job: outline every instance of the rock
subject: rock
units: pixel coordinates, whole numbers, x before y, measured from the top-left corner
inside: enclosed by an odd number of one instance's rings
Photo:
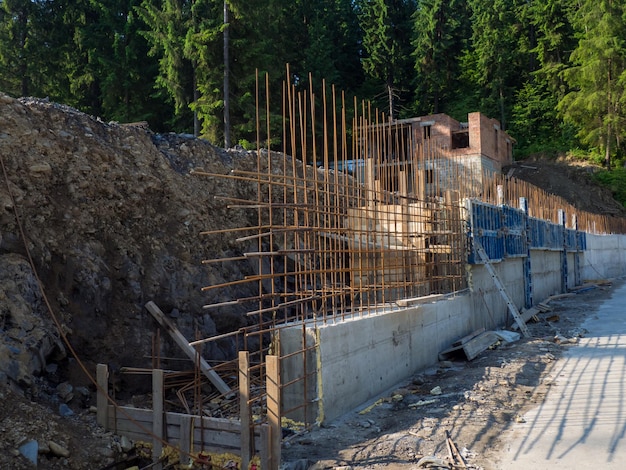
[[[423,385],[425,384],[425,380],[423,376],[415,376],[414,378],[413,376],[412,383],[415,385]]]
[[[301,459],[294,461],[290,462],[286,462],[281,468],[281,470],[308,470],[309,468],[309,460],[307,459]]]
[[[64,382],[59,384],[56,388],[57,393],[62,401],[66,403],[70,402],[74,398],[73,391],[73,386],[68,382]]]
[[[44,162],[42,163],[34,164],[29,167],[29,171],[32,173],[49,173],[53,170],[52,169],[49,163]]]
[[[50,449],[47,442],[42,442],[39,446],[39,454],[46,454],[50,453]]]
[[[83,386],[78,386],[80,387],[75,387],[74,390],[77,393],[86,398],[89,397],[90,397],[91,394],[88,388]]]
[[[417,462],[417,468],[428,468],[432,467],[439,468],[445,468],[449,469],[450,467],[449,463],[442,459],[438,458],[434,456],[426,456],[422,458]]]
[[[431,388],[430,394],[433,395],[441,395],[442,393],[442,391],[440,386],[437,386],[432,389]]]
[[[24,444],[19,447],[19,453],[31,462],[37,467],[38,451],[38,442],[35,440],[30,440]]]
[[[120,440],[120,444],[122,451],[127,452],[129,452],[134,446],[130,440],[125,436],[122,436]]]
[[[59,406],[59,414],[63,417],[68,417],[74,415],[74,413],[73,411],[69,406],[64,403]]]
[[[62,457],[66,458],[70,456],[70,452],[68,449],[61,445],[53,441],[48,441],[48,445],[50,449],[51,453],[59,457]]]

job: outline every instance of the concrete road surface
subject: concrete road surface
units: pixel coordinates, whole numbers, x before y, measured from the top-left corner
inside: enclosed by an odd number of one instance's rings
[[[528,470],[559,469],[578,470],[591,469],[595,470],[626,469],[626,284],[621,281],[610,298],[581,325],[589,331],[578,346],[569,346],[563,357],[556,362],[551,374],[555,382],[542,405],[523,416],[525,423],[514,423],[512,430],[505,434],[506,445],[502,461],[497,464],[496,469],[507,470],[523,469]]]

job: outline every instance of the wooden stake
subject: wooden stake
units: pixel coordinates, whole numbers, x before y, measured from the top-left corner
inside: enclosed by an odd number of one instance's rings
[[[279,468],[281,457],[281,443],[282,437],[281,414],[280,364],[278,356],[266,355],[267,376],[266,380],[267,400],[267,418],[270,426],[271,452],[270,452],[272,464],[271,468]]]
[[[164,407],[163,409],[164,401],[163,389],[164,375],[163,370],[155,369],[152,375],[152,392],[153,414],[153,425],[152,429],[153,437],[153,451],[152,456],[153,460],[156,464],[153,468],[157,470],[162,470],[162,465],[159,461],[162,455],[163,425]]]
[[[97,364],[97,382],[98,386],[97,395],[97,423],[107,431],[108,426],[108,382],[109,374],[107,365],[103,364]]]

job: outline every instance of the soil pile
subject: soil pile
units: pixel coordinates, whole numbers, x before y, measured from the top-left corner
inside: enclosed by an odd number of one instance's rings
[[[203,286],[226,282],[253,273],[249,264],[202,265],[201,260],[239,254],[242,247],[227,237],[201,237],[200,231],[249,225],[246,211],[231,211],[214,196],[249,198],[252,188],[230,181],[189,175],[195,167],[213,173],[227,174],[234,168],[250,169],[256,165],[256,156],[245,151],[226,151],[188,135],[155,135],[144,127],[106,123],[68,107],[37,99],[16,99],[0,94],[0,155],[5,172],[0,185],[0,386],[1,446],[8,447],[0,455],[0,468],[19,468],[18,461],[28,467],[26,459],[13,455],[22,444],[36,439],[40,445],[55,440],[74,449],[85,448],[94,452],[72,452],[71,459],[49,453],[44,467],[96,468],[96,462],[111,460],[111,442],[104,443],[104,451],[92,450],[98,439],[88,439],[94,416],[84,414],[93,401],[93,389],[61,340],[59,330],[66,334],[71,344],[91,372],[99,361],[113,366],[148,366],[154,322],[143,306],[153,299],[163,311],[176,317],[179,328],[189,339],[198,334],[204,337],[234,330],[246,324],[247,318],[235,307],[204,313],[201,305],[247,295],[244,286],[237,291],[201,292]],[[55,388],[69,381],[70,387],[88,387],[83,400],[75,392],[69,406],[78,416],[60,416],[56,408],[66,401]],[[234,345],[226,340],[203,351],[207,357],[220,360],[234,355]],[[48,311],[55,312],[57,326]],[[30,256],[36,269],[31,270]]]
[[[503,169],[503,173],[515,178],[526,181],[548,192],[564,199],[576,208],[590,213],[621,217],[626,217],[626,208],[614,199],[610,189],[599,185],[593,181],[593,174],[603,168],[586,162],[561,159],[531,158],[524,161],[519,161],[512,165]]]

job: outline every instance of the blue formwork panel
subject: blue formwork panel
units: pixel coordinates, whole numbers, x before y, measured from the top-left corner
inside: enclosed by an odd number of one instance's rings
[[[577,246],[578,250],[585,250],[587,249],[587,245],[586,234],[585,232],[578,231],[577,234],[578,239]]]
[[[496,261],[512,256],[527,256],[527,238],[531,248],[555,250],[561,250],[565,248],[570,251],[586,249],[586,234],[572,229],[566,229],[560,225],[535,218],[527,218],[523,211],[507,206],[496,206],[471,200],[471,208],[470,231],[473,237],[481,243],[490,259]],[[468,263],[474,264],[480,261],[473,247],[469,254]],[[525,230],[528,223],[528,232]]]
[[[481,243],[488,257],[492,260],[498,260],[503,259],[505,255],[504,238],[502,229],[503,219],[502,212],[499,207],[488,204],[472,201],[471,204],[471,231],[474,238]],[[470,256],[470,263],[475,263],[480,259],[472,249]]]
[[[530,243],[531,247],[536,248],[540,248],[545,246],[545,240],[546,236],[545,227],[543,221],[535,218],[529,218],[529,227]]]
[[[527,251],[526,243],[525,214],[521,210],[506,206],[502,206],[501,209],[503,216],[503,225],[505,252],[505,256],[515,256],[526,255]]]
[[[571,251],[575,251],[577,248],[577,231],[576,231],[572,229],[566,229],[565,234],[565,241],[566,249]]]

